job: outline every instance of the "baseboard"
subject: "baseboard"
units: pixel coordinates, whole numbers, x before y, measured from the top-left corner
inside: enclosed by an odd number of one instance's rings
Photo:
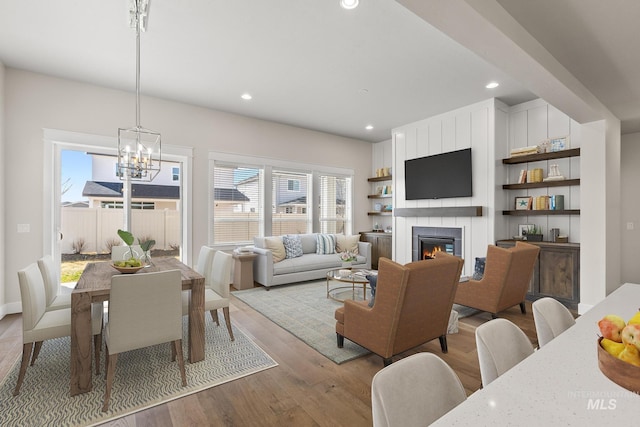
[[[10,314],[21,313],[22,309],[21,302],[14,302],[12,303],[5,304],[1,306],[0,307],[0,319],[4,318],[6,315]]]

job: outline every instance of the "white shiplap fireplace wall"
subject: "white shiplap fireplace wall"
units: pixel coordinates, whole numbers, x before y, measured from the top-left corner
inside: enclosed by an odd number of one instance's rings
[[[393,216],[393,256],[395,261],[403,264],[412,261],[412,226],[444,227],[460,227],[464,230],[462,256],[465,260],[464,275],[471,275],[474,257],[485,256],[487,245],[507,235],[507,224],[501,212],[505,202],[505,192],[496,190],[504,181],[504,169],[499,160],[507,156],[508,120],[509,107],[494,98],[485,101],[400,127],[393,130],[392,149],[394,178],[393,183],[393,210],[400,208],[428,208],[482,206],[482,216],[423,217],[411,216]],[[404,164],[405,160],[457,150],[472,148],[473,192],[472,197],[434,200],[405,201]]]

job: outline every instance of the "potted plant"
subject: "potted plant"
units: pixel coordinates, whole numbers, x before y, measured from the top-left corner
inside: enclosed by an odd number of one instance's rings
[[[536,225],[533,225],[526,230],[526,235],[524,236],[525,240],[530,241],[534,241],[539,242],[543,240],[543,236],[542,231],[540,227]]]

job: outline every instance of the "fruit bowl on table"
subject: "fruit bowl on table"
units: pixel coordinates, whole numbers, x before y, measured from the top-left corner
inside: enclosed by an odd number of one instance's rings
[[[608,352],[601,346],[602,337],[600,337],[597,342],[598,365],[603,374],[612,381],[617,384],[626,389],[636,393],[640,393],[640,367],[619,359]]]
[[[117,266],[113,264],[111,264],[112,267],[117,270],[121,273],[126,274],[131,274],[135,273],[143,268],[143,266],[142,265],[138,266]]]

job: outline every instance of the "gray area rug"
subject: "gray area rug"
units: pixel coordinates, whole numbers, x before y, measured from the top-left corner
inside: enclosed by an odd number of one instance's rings
[[[70,341],[68,337],[45,341],[35,365],[28,368],[20,394],[14,398],[12,393],[15,386],[20,365],[19,358],[0,386],[0,426],[81,426],[94,425],[110,419],[120,417],[276,366],[276,362],[233,324],[235,341],[231,342],[223,321],[218,328],[207,314],[205,333],[205,360],[194,364],[186,362],[187,386],[182,388],[177,362],[171,362],[170,344],[165,344],[119,354],[109,410],[106,414],[101,412],[105,388],[104,372],[93,376],[93,388],[91,392],[71,397],[69,391],[70,366],[69,361]],[[188,336],[186,316],[183,326],[183,336]],[[185,356],[187,356],[186,340],[182,341]],[[100,366],[103,372],[104,363]]]
[[[458,318],[461,319],[463,318],[472,316],[480,312],[480,310],[466,306],[457,304],[453,304],[453,305],[452,309],[458,312]]]
[[[342,349],[338,348],[336,342],[335,322],[334,313],[336,309],[344,304],[326,297],[326,280],[313,282],[273,287],[268,291],[263,287],[240,291],[234,291],[233,295],[247,304],[334,362],[338,364],[357,358],[369,353],[366,349],[346,339]]]

